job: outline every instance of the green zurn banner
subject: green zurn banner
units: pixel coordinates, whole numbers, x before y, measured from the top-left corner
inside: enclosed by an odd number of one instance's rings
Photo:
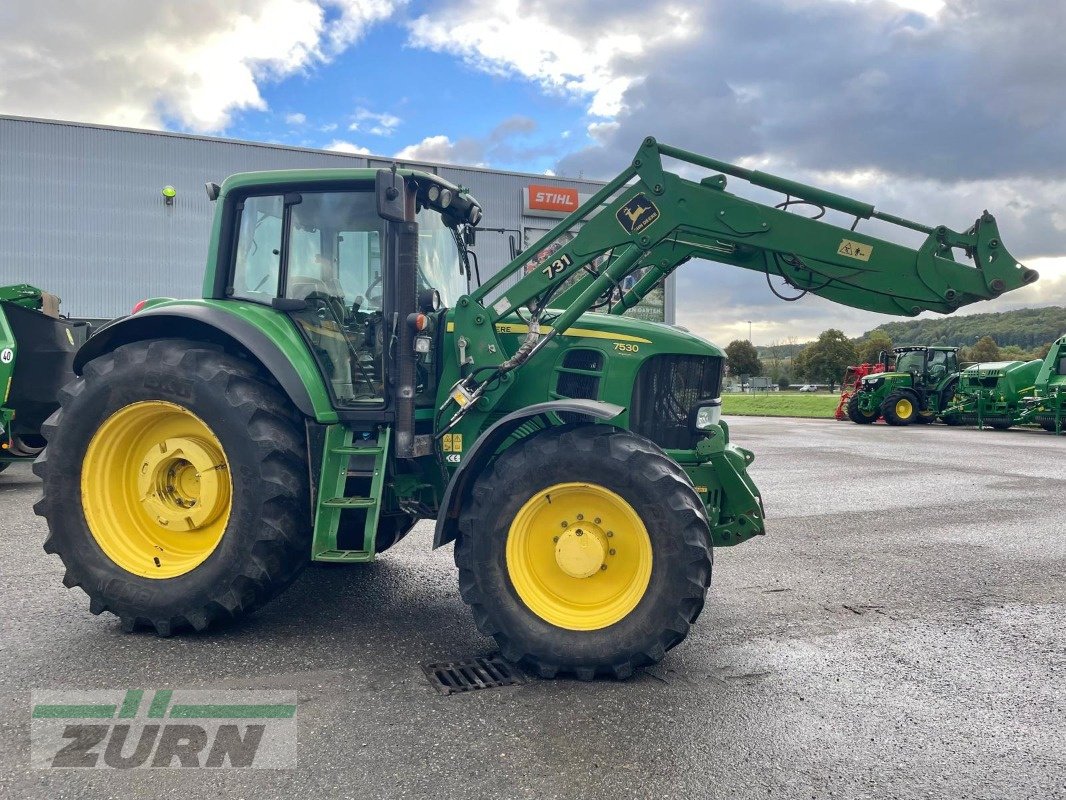
[[[116,690],[34,690],[31,695],[31,758],[33,767],[43,769],[290,769],[296,766],[297,750],[296,696],[294,692],[232,690],[124,689]]]

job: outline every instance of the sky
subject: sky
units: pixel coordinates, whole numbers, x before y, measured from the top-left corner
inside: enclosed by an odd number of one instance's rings
[[[649,3],[643,0],[172,0],[40,0],[0,4],[0,113],[167,130],[564,176],[609,179],[626,166],[644,136],[858,197],[900,216],[964,231],[986,208],[996,214],[1005,245],[1021,262],[1042,272],[1039,283],[959,313],[1066,303],[1066,51],[1059,38],[1066,27],[1066,3],[1058,0],[713,0]],[[756,345],[811,338],[830,326],[854,336],[890,319],[812,297],[787,305],[770,294],[762,275],[699,261],[678,271],[678,323],[721,343],[751,335]]]

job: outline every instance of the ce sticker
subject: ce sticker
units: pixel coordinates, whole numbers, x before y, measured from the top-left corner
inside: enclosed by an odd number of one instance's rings
[[[0,363],[7,364],[11,363],[14,358],[14,351],[10,348],[4,348],[0,354]]]

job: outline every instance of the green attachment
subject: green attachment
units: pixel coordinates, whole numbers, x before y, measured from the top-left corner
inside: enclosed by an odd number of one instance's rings
[[[375,557],[376,536],[389,452],[391,428],[384,426],[379,428],[377,442],[371,445],[353,442],[354,432],[342,424],[327,425],[317,497],[312,545],[312,560],[330,562],[369,562]],[[364,510],[362,548],[341,548],[338,543],[342,522],[347,521],[343,513]],[[367,483],[368,496],[347,495],[351,483]],[[352,458],[373,458],[373,467],[366,469],[352,469]]]

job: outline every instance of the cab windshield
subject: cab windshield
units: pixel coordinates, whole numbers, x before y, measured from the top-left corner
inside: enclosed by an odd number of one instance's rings
[[[467,278],[462,269],[461,260],[453,230],[444,225],[441,215],[437,211],[427,208],[417,213],[416,218],[419,228],[419,289],[434,288],[439,291],[444,306],[454,307],[459,298],[468,292]]]
[[[921,373],[924,371],[925,359],[925,351],[908,351],[897,355],[896,372],[912,372]]]

